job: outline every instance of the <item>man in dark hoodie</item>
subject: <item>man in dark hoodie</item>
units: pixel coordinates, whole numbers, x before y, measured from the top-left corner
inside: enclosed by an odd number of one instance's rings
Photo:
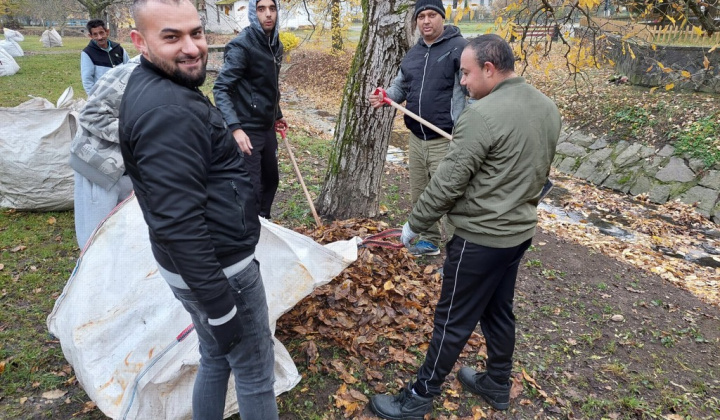
[[[86,26],[89,36],[91,40],[85,49],[81,52],[81,76],[84,90],[89,97],[92,88],[95,84],[109,69],[128,62],[129,58],[128,55],[120,45],[109,40],[109,32],[103,20],[97,19],[93,19],[88,22]]]
[[[451,134],[455,122],[466,105],[465,94],[460,84],[460,56],[467,43],[456,26],[444,25],[445,11],[441,0],[418,0],[415,5],[414,17],[422,38],[408,52],[401,64],[401,68],[398,75],[387,90],[388,97],[398,103],[405,101],[407,109],[447,132]],[[417,201],[434,173],[439,163],[447,153],[449,141],[406,115],[404,121],[410,132],[409,157],[409,167],[411,190],[411,197],[413,204]],[[422,233],[418,242],[408,249],[414,255],[438,255],[441,238],[438,224],[434,224],[427,231]],[[370,105],[376,108],[383,105],[381,95],[369,95]],[[448,238],[452,236],[454,228],[446,222],[445,229]]]
[[[278,18],[279,0],[250,0],[248,8],[250,25],[225,46],[224,64],[216,80],[213,91],[215,101],[245,157],[246,166],[252,178],[259,216],[269,219],[271,215],[271,208],[279,182],[277,151],[278,144],[275,130],[288,128],[280,110],[279,73],[283,55],[283,44],[279,41]]]

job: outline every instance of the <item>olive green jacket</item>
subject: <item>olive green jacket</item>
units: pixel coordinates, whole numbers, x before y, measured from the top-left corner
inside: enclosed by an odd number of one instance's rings
[[[479,245],[497,248],[514,247],[533,237],[537,221],[537,207],[541,190],[548,177],[561,127],[560,113],[552,100],[530,85],[522,77],[513,77],[500,83],[485,97],[467,106],[456,123],[448,153],[437,169],[429,184],[415,205],[409,219],[410,228],[415,232],[424,232],[443,215],[447,213],[448,221],[456,227],[455,235]]]

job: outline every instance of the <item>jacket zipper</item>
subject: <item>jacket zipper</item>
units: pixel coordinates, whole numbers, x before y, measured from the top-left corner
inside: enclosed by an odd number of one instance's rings
[[[418,114],[422,119],[422,98],[424,89],[424,85],[429,57],[431,45],[429,45],[426,53],[425,54],[425,62],[423,70],[423,74],[419,98],[418,110]],[[420,124],[421,131],[423,134],[423,140],[427,140],[427,136],[424,129],[424,125]]]
[[[276,58],[273,50],[271,44],[270,37],[268,37],[268,45],[271,55],[273,66],[273,70],[277,87],[275,93],[275,100],[273,105],[274,113],[272,123],[273,121],[273,129],[277,118],[278,109],[279,105],[279,76],[277,71]]]

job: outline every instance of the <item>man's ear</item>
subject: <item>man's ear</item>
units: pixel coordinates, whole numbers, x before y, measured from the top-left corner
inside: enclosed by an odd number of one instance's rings
[[[140,32],[136,30],[132,30],[130,34],[131,38],[132,41],[134,45],[139,52],[144,55],[146,50],[146,44],[145,40],[143,36]]]
[[[488,77],[492,77],[495,74],[496,70],[495,66],[492,62],[486,61],[483,66],[483,71]]]

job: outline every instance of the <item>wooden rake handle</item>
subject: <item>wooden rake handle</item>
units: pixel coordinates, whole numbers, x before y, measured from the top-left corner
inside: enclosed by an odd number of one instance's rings
[[[388,97],[386,91],[381,88],[376,88],[373,94],[382,96],[382,102],[386,103],[391,106],[399,110],[408,116],[431,129],[448,140],[452,140],[452,136],[448,133],[414,113],[408,110],[404,107],[398,104]]]
[[[319,228],[323,225],[317,213],[309,193],[307,189],[300,171],[291,148],[287,139],[286,133],[286,129],[275,129],[281,136],[287,149],[289,156],[294,168],[297,177],[300,183],[306,198],[308,202],[317,227]]]

